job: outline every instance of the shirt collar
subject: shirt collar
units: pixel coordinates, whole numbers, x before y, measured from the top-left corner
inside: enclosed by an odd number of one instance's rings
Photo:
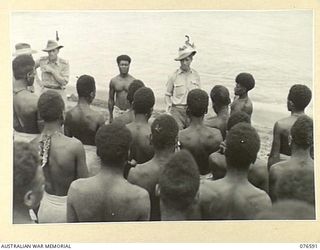
[[[192,67],[191,69],[190,67],[190,71],[187,72],[183,71],[180,67],[178,70],[178,74],[186,73],[190,73],[188,72],[193,73]]]

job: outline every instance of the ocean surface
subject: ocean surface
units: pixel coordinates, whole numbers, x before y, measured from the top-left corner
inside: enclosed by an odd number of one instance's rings
[[[132,59],[130,72],[135,78],[140,79],[149,87],[153,89],[157,98],[156,107],[160,109],[164,108],[164,99],[165,87],[168,77],[180,64],[173,59],[177,56],[179,47],[185,43],[185,35],[189,35],[198,51],[193,60],[192,67],[198,71],[200,75],[203,89],[209,92],[215,84],[222,84],[228,88],[232,98],[236,75],[242,72],[250,72],[256,80],[256,87],[248,93],[254,104],[253,123],[270,135],[275,121],[290,114],[286,108],[286,101],[289,89],[294,84],[304,84],[313,89],[313,11],[302,11],[239,11],[155,12],[146,11],[86,12],[13,12],[11,18],[11,46],[13,52],[15,43],[22,42],[30,43],[38,52],[34,58],[46,55],[42,50],[46,45],[48,39],[55,39],[55,32],[59,31],[60,43],[65,46],[60,51],[60,56],[70,61],[70,86],[75,87],[76,77],[85,74],[94,75],[99,93],[97,97],[107,99],[107,92],[110,79],[118,73],[116,57],[121,54],[128,54]],[[306,110],[309,115],[313,114],[312,102]]]

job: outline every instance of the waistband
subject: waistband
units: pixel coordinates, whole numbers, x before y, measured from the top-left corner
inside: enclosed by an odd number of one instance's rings
[[[44,88],[53,89],[57,89],[62,90],[64,89],[59,86],[54,86],[50,85],[52,86],[44,86]]]
[[[187,105],[185,104],[172,104],[172,107],[183,108],[187,108]]]

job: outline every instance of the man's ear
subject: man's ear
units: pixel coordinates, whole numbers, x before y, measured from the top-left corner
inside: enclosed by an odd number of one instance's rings
[[[25,193],[24,198],[24,204],[28,207],[32,207],[33,203],[34,205],[35,199],[35,198],[33,194],[32,190],[29,190]]]
[[[160,197],[160,188],[159,184],[156,184],[155,189],[155,195],[156,197]]]

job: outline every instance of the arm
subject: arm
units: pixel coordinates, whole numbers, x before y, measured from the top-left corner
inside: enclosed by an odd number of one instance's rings
[[[77,172],[76,178],[85,178],[89,177],[88,168],[87,169],[86,158],[86,154],[82,143],[78,140],[77,141],[76,158],[76,174]]]
[[[68,83],[69,77],[69,64],[67,63],[62,65],[61,70],[54,69],[54,68],[48,65],[43,66],[43,70],[52,74],[55,79],[62,87],[66,85]]]
[[[271,151],[268,160],[268,170],[274,164],[280,161],[280,134],[281,130],[277,121],[274,126],[273,133],[273,141]]]
[[[73,187],[72,183],[69,189],[67,199],[67,222],[71,223],[74,222],[79,222],[76,212],[73,206],[73,199],[75,199],[74,191],[75,191],[74,187]]]
[[[113,117],[114,101],[115,90],[114,85],[112,79],[109,84],[109,98],[108,102],[109,118],[109,123],[112,123],[113,121]]]

